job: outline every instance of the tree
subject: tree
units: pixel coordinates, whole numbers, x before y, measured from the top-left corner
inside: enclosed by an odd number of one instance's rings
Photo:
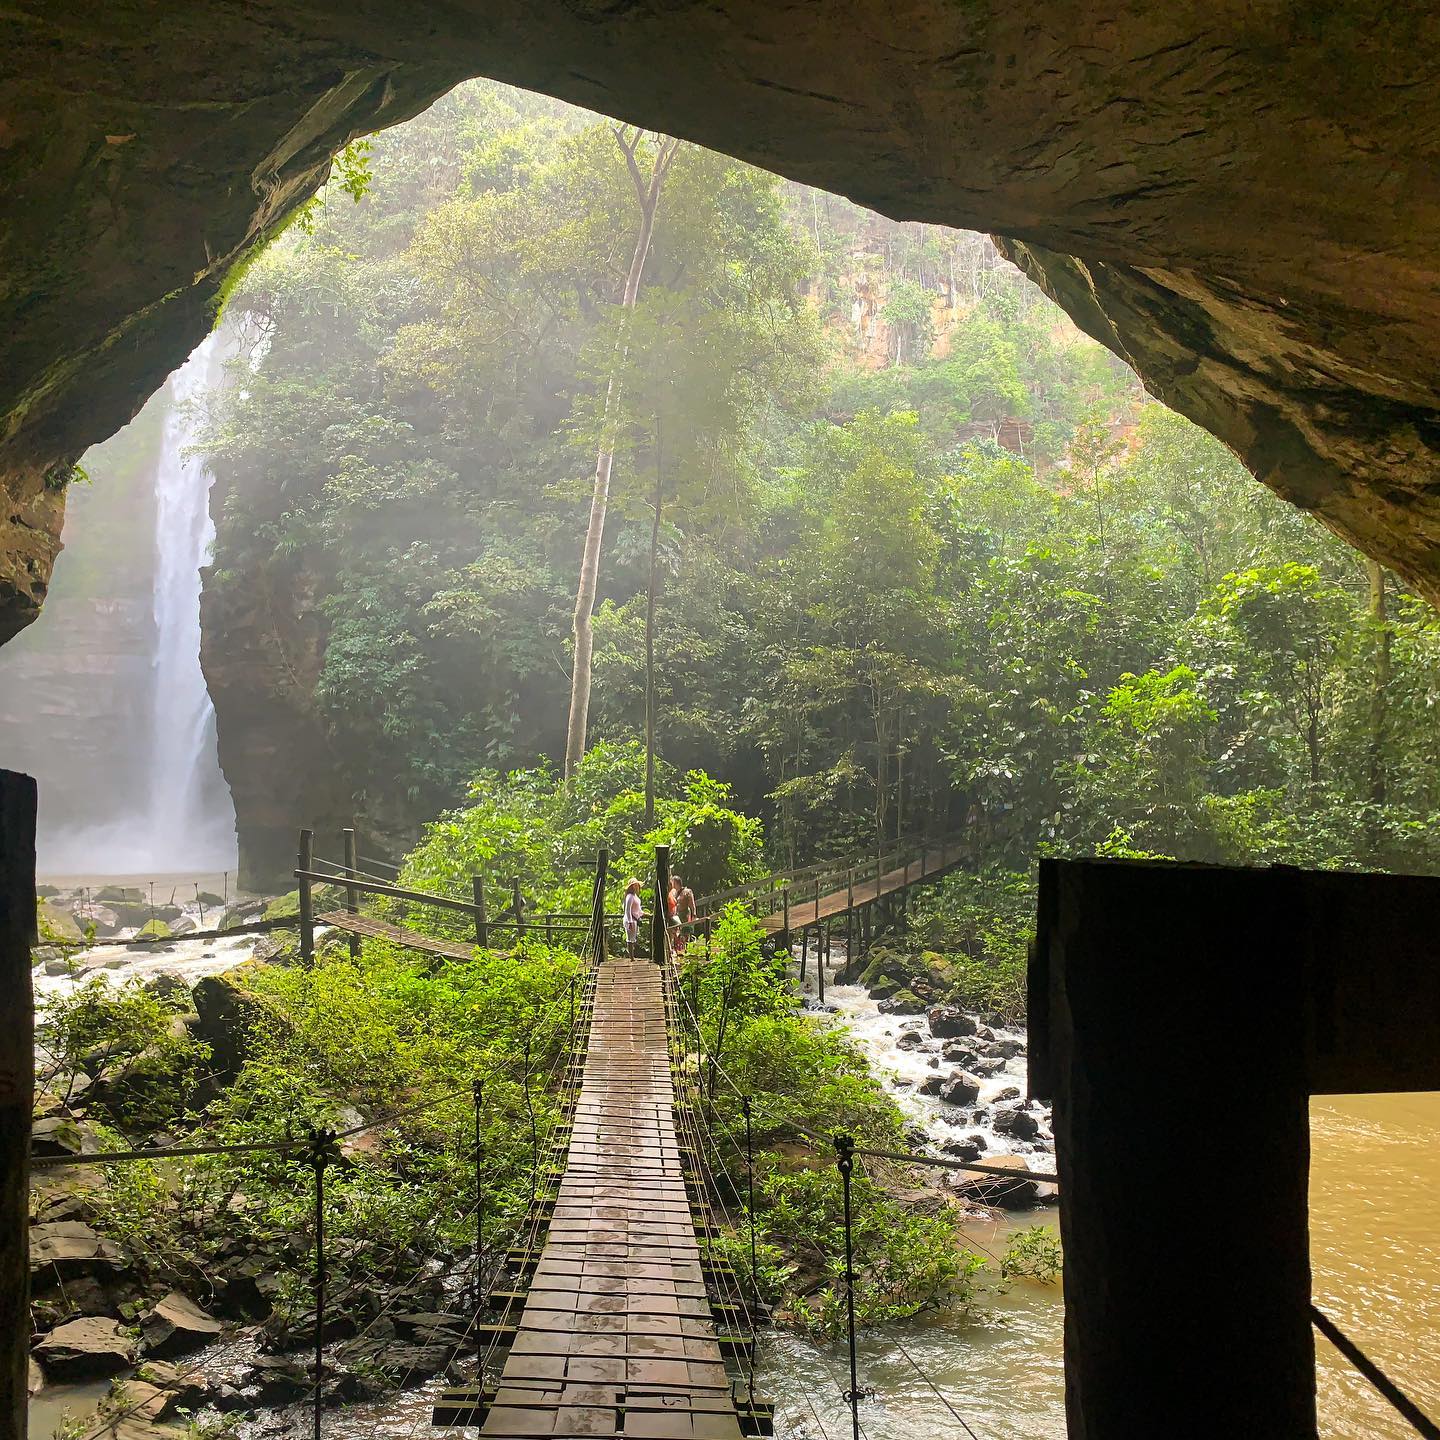
[[[605,389],[605,424],[597,452],[590,515],[583,548],[574,616],[574,643],[571,695],[566,737],[565,772],[568,779],[584,756],[592,674],[593,634],[592,620],[598,584],[600,558],[614,456],[614,441],[610,429],[617,392],[618,376],[613,369]],[[633,183],[639,218],[631,260],[619,305],[623,317],[636,306],[665,177],[680,142],[661,136],[653,147],[646,176],[637,158],[644,132],[617,127],[614,133]],[[617,368],[624,360],[626,346],[623,327],[616,341]]]

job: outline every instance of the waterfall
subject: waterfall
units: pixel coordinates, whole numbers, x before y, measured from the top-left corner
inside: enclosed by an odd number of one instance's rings
[[[217,759],[215,718],[200,664],[200,572],[215,538],[208,505],[211,477],[201,458],[191,454],[201,418],[195,401],[221,383],[234,343],[223,330],[207,338],[126,428],[83,457],[94,484],[74,488],[68,499],[63,549],[41,617],[0,652],[0,765],[28,771],[40,782],[38,866],[46,877],[216,875],[237,866],[234,808]]]
[[[155,572],[153,589],[154,645],[151,721],[144,758],[148,807],[143,830],[149,839],[148,868],[157,872],[232,869],[236,863],[234,810],[218,765],[214,711],[200,665],[200,567],[208,562],[215,534],[208,503],[211,478],[201,456],[186,453],[194,441],[195,400],[222,380],[226,347],[220,331],[209,336],[167,383],[171,401],[155,475]]]

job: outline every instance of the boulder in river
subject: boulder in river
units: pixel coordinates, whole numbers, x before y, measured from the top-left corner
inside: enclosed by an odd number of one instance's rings
[[[888,998],[881,1000],[876,1008],[884,1014],[917,1015],[925,1012],[925,1002],[909,989],[900,989]]]
[[[1003,1037],[990,1041],[984,1050],[987,1055],[1004,1059],[1010,1059],[1025,1052],[1025,1044],[1015,1038]]]
[[[947,1041],[943,1044],[941,1053],[944,1059],[963,1068],[972,1068],[978,1063],[979,1058],[975,1051],[966,1044],[957,1039]]]
[[[118,1322],[108,1318],[86,1317],[59,1326],[43,1339],[35,1349],[36,1356],[49,1381],[68,1380],[113,1374],[129,1368],[135,1360],[135,1342]]]
[[[993,1128],[997,1133],[1008,1135],[1020,1140],[1034,1139],[1039,1134],[1039,1126],[1034,1117],[1021,1107],[1010,1107],[996,1110],[993,1120]]]
[[[222,1325],[180,1292],[172,1291],[140,1318],[141,1334],[148,1353],[162,1358],[177,1356],[198,1348],[219,1336]]]
[[[992,1098],[993,1103],[999,1103],[1021,1099],[1021,1092],[1018,1087],[1007,1086],[996,1093]]]
[[[923,1042],[919,1033],[913,1030],[909,1030],[902,1033],[895,1042],[898,1049],[910,1051],[918,1049]]]
[[[938,1090],[939,1098],[946,1103],[954,1105],[972,1105],[979,1095],[981,1081],[975,1076],[962,1070],[954,1073],[942,1083]]]
[[[976,1022],[956,1006],[950,1005],[938,1005],[930,1008],[926,1014],[931,1033],[937,1038],[945,1039],[973,1035],[977,1028]]]
[[[945,1141],[941,1146],[942,1153],[948,1157],[964,1161],[978,1160],[985,1150],[983,1137],[971,1135],[962,1139]]]
[[[956,1191],[961,1197],[981,1204],[1008,1209],[1028,1209],[1036,1204],[1038,1192],[1036,1182],[1018,1176],[1014,1178],[984,1174],[969,1175],[962,1173],[956,1184]],[[987,1158],[984,1163],[988,1166],[1024,1172],[1030,1168],[1024,1156],[1010,1155],[998,1155]]]

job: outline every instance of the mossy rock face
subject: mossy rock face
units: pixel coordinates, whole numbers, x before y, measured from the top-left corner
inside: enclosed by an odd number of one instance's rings
[[[164,920],[156,918],[146,922],[137,932],[137,938],[162,939],[171,937],[172,933],[170,925]]]
[[[195,1037],[211,1045],[214,1068],[220,1075],[231,1077],[239,1073],[249,1050],[249,1034],[261,1012],[261,1002],[247,987],[248,980],[260,968],[258,962],[250,961],[227,971],[202,978],[194,987],[192,993],[198,1019],[194,1027]]]
[[[42,900],[37,907],[37,925],[41,941],[80,941],[84,939],[84,934],[72,916],[61,908]]]
[[[207,907],[222,907],[227,903],[224,897],[208,891],[199,891],[196,898],[198,903]]]
[[[299,891],[295,890],[274,899],[266,906],[261,918],[268,921],[299,918]]]
[[[100,903],[108,905],[139,905],[144,903],[146,899],[144,892],[137,888],[131,887],[107,886],[99,890],[93,898]]]

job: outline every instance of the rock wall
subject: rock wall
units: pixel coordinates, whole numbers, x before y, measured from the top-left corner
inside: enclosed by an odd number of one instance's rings
[[[314,581],[267,565],[240,584],[216,585],[207,571],[201,601],[202,640],[201,661],[217,716],[220,765],[235,798],[242,889],[263,892],[291,890],[297,849],[297,825],[303,822],[317,831],[317,851],[332,857],[341,854],[336,838],[340,829],[353,823],[353,810],[342,767],[312,706],[316,682],[323,660],[324,625],[314,606]]]
[[[54,591],[39,622],[0,651],[0,751],[5,764],[40,778],[40,864],[47,866],[47,843],[68,832],[126,812],[143,809],[145,782],[140,767],[128,761],[150,717],[154,628],[155,523],[153,465],[168,401],[162,392],[124,430],[86,455],[90,483],[74,489],[65,524],[65,549],[56,566]]]
[[[10,504],[0,509],[0,637],[32,620],[53,558],[58,508],[43,482],[128,418],[207,328],[225,271],[322,179],[330,154],[353,135],[406,118],[461,78],[484,73],[714,146],[896,216],[995,230],[1083,325],[1126,356],[1166,400],[1222,435],[1266,482],[1440,600],[1440,286],[1436,286],[1439,10],[1352,0],[1326,7],[1236,0],[973,0],[837,0],[821,5],[751,1],[452,0],[419,9],[385,0],[221,0],[203,7],[163,0],[144,6],[19,0],[0,22],[0,474]]]

